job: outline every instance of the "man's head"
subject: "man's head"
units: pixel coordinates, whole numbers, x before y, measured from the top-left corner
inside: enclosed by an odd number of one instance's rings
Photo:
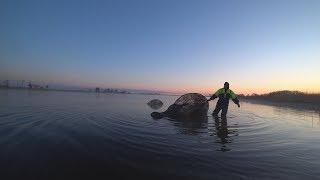
[[[226,82],[224,84],[224,89],[229,89],[229,84],[230,83]]]

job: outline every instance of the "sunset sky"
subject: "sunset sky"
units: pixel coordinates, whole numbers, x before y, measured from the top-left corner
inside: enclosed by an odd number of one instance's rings
[[[302,0],[235,1],[193,0],[143,0],[91,1],[70,0],[64,1],[54,0],[50,1],[44,0],[0,0],[0,80],[29,80],[42,83],[87,87],[143,89],[177,92],[193,92],[210,93],[223,86],[224,81],[229,81],[232,89],[237,93],[262,93],[278,90],[297,90],[311,92],[320,92],[320,0]]]

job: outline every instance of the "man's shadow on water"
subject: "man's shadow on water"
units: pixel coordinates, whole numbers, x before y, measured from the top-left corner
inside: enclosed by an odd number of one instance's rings
[[[219,148],[218,151],[227,152],[225,151],[230,151],[231,149],[227,147],[227,144],[232,143],[232,139],[228,135],[235,132],[229,131],[228,127],[227,118],[220,118],[216,116],[214,116],[215,126],[215,135],[219,138],[216,142],[220,144],[221,144],[220,150]]]
[[[237,136],[237,130],[235,129],[230,130],[228,126],[228,123],[227,118],[222,118],[214,116],[213,119],[214,123],[209,122],[209,117],[207,116],[202,116],[204,117],[184,118],[165,118],[168,120],[173,123],[173,124],[177,129],[178,133],[195,136],[204,133],[209,133],[211,137],[212,136],[216,137],[215,143],[219,144],[221,146],[216,150],[219,151],[226,152],[232,150],[226,145],[232,143],[233,139],[232,140],[232,136]],[[211,127],[214,126],[214,128]]]

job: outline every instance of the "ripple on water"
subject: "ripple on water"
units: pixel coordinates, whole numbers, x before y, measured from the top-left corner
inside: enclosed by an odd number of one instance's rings
[[[165,178],[175,177],[183,179],[206,179],[223,178],[238,179],[257,178],[298,179],[304,177],[315,179],[319,176],[320,156],[316,153],[320,151],[319,139],[319,129],[304,125],[310,121],[310,112],[297,112],[284,109],[279,111],[268,107],[252,105],[244,103],[241,109],[234,109],[231,105],[227,122],[217,121],[211,116],[198,121],[192,121],[167,119],[153,120],[150,116],[151,110],[145,104],[148,98],[134,95],[126,96],[115,95],[111,96],[93,96],[89,94],[57,93],[43,95],[39,93],[30,95],[23,95],[24,102],[19,101],[20,98],[11,98],[10,105],[0,109],[0,164],[7,168],[8,172],[27,174],[37,173],[54,172],[63,176],[64,169],[72,169],[76,172],[119,172],[123,173],[138,172],[149,177],[157,176]],[[170,104],[172,97],[167,102],[164,96],[164,104]],[[316,121],[318,116],[311,115]],[[12,164],[7,167],[3,164]]]

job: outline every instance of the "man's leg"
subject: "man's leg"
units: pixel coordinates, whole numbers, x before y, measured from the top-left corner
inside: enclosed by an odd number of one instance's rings
[[[228,105],[224,105],[222,108],[221,118],[226,120],[226,117],[228,109]]]
[[[215,109],[212,114],[214,116],[218,116],[219,111],[222,109],[221,106],[221,104],[219,103],[217,103]]]

